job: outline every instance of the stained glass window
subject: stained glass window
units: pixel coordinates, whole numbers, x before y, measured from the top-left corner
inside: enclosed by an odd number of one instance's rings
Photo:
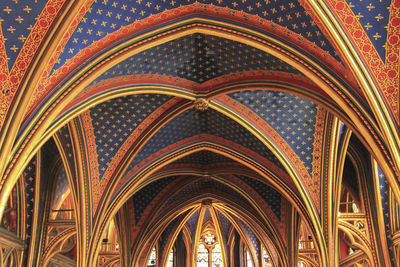
[[[264,267],[271,266],[271,260],[265,248],[263,246],[263,262],[262,266]]]
[[[219,244],[216,244],[212,251],[212,266],[215,267],[221,267],[222,265],[222,257],[221,248]]]
[[[208,255],[208,251],[204,244],[200,244],[198,248],[197,255],[197,267],[208,267],[208,263],[209,259]]]
[[[253,263],[249,252],[246,248],[246,267],[253,267]]]
[[[156,264],[156,250],[154,246],[151,252],[147,266],[155,266]]]
[[[204,241],[207,245],[211,245],[214,244],[216,239],[214,235],[210,234],[207,234],[206,236],[205,234]]]
[[[169,254],[167,263],[166,267],[174,267],[174,249],[171,249],[170,253]]]

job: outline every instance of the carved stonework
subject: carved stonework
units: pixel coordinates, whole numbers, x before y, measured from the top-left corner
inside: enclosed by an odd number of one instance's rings
[[[23,263],[22,259],[25,245],[23,240],[22,240],[13,233],[10,232],[3,228],[0,228],[0,266],[14,266],[21,267]]]
[[[196,100],[195,99],[194,106],[197,110],[204,111],[208,109],[209,107],[209,101],[203,98],[200,98]]]

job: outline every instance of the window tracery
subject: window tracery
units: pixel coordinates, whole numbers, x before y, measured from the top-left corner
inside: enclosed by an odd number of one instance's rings
[[[223,259],[221,245],[215,234],[215,229],[210,225],[203,230],[199,243],[197,253],[197,262],[196,267],[223,267]]]

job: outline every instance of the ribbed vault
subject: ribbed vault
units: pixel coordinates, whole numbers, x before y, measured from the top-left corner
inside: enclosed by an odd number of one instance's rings
[[[387,266],[399,263],[400,247],[399,205],[400,193],[399,82],[400,0],[378,3],[352,2],[343,0],[239,1],[215,0],[128,0],[42,0],[32,1],[3,0],[0,6],[0,266],[116,266],[127,267],[151,265],[181,267],[195,267],[200,254],[223,266],[350,266],[354,265]]]

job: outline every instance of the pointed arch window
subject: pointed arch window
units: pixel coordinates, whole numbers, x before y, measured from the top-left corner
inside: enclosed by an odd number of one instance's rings
[[[155,266],[156,264],[157,256],[156,249],[154,246],[153,248],[150,255],[147,265],[148,266]]]
[[[209,257],[209,252],[205,245],[201,243],[198,248],[197,255],[197,267],[208,267]]]
[[[222,267],[223,265],[223,260],[221,246],[217,239],[215,235],[210,233],[205,234],[200,240],[197,252],[197,262],[196,267],[210,267],[208,266],[217,267]]]
[[[212,266],[214,267],[218,267],[222,266],[222,253],[220,244],[216,244],[212,250]]]
[[[358,172],[349,154],[345,157],[345,163],[343,168],[342,189],[340,199],[339,213],[358,213],[362,212],[362,197],[361,186]]]
[[[250,254],[247,248],[246,249],[246,267],[253,267],[253,262]]]
[[[174,267],[175,265],[174,266],[175,258],[175,248],[172,248],[169,254],[167,263],[166,267]]]

